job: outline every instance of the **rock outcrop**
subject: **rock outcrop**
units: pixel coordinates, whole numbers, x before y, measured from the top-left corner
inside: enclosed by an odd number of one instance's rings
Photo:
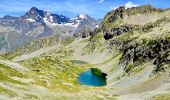
[[[120,34],[132,31],[132,28],[128,26],[122,26],[120,27],[111,29],[111,31],[109,32],[103,33],[105,34],[104,37],[106,40],[113,38],[115,36],[122,35]]]

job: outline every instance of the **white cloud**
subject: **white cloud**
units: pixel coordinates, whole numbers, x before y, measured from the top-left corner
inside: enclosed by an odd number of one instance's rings
[[[126,9],[129,8],[136,7],[140,5],[138,4],[134,4],[134,3],[130,1],[128,2],[124,5]]]
[[[99,0],[99,4],[100,3],[104,2],[104,0]]]
[[[125,10],[126,9],[139,6],[139,4],[136,4],[130,1],[128,2],[123,5],[119,5],[114,7],[110,7],[110,9],[114,10],[120,7],[121,6],[125,6]]]
[[[111,10],[115,10],[121,6],[122,6],[124,5],[120,5],[118,6],[112,7],[114,6],[110,7]]]

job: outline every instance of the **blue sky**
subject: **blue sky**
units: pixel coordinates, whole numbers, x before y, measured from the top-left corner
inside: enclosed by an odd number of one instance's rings
[[[170,0],[0,0],[0,17],[3,17],[4,15],[19,16],[20,16],[26,13],[30,8],[34,6],[40,9],[48,11],[52,13],[61,14],[69,17],[73,17],[77,15],[79,13],[87,14],[97,19],[99,18],[103,18],[107,12],[112,10],[121,5],[127,5],[128,7],[140,5],[149,4],[153,5],[154,7],[161,8],[170,8]]]

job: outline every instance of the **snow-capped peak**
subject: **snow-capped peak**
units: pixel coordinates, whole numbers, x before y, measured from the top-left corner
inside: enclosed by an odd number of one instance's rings
[[[75,18],[76,19],[87,19],[87,15],[82,14],[78,14]]]
[[[70,26],[76,28],[83,22],[89,20],[87,19],[92,19],[87,15],[83,14],[79,14],[74,18],[72,18],[69,22],[64,24],[66,26]]]
[[[78,17],[82,19],[87,19],[87,16],[83,14],[79,14]]]
[[[63,25],[70,26],[77,28],[84,19],[87,19],[87,15],[82,14],[78,14],[74,19],[73,17],[69,23],[66,23]]]
[[[83,14],[79,14],[75,17],[71,19],[62,15],[53,14],[46,11],[40,10],[38,8],[34,7],[32,7],[24,16],[25,19],[30,22],[42,22],[46,24],[52,26],[50,25],[55,26],[53,25],[57,26],[55,25],[63,26],[67,26],[76,28],[84,22],[87,22],[87,20],[92,20],[90,19],[92,18],[87,15]]]

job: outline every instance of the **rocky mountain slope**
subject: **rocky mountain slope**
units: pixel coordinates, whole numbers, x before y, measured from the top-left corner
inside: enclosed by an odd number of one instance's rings
[[[63,98],[66,100],[79,100],[83,98],[85,100],[127,100],[170,100],[170,77],[169,79],[170,71],[170,9],[158,9],[148,5],[141,6],[126,9],[123,6],[108,13],[102,21],[98,28],[90,32],[90,36],[82,39],[70,37],[63,37],[64,39],[59,38],[59,36],[44,37],[44,38],[30,43],[24,47],[18,49],[14,52],[9,52],[1,55],[0,66],[1,77],[0,88],[0,99],[35,99],[41,100],[45,99],[54,100],[52,99],[62,100]],[[77,78],[80,73],[89,69],[90,68],[98,68],[107,74],[107,85],[102,87],[94,87],[78,84]],[[83,64],[72,62],[76,60],[76,61],[87,62]]]
[[[38,8],[34,7],[32,7],[26,14],[20,17],[5,16],[2,18],[0,18],[0,35],[1,40],[0,42],[1,46],[0,51],[2,52],[6,52],[4,51],[15,49],[15,48],[23,46],[23,44],[27,43],[34,40],[44,37],[57,34],[64,36],[65,35],[73,35],[73,33],[78,32],[79,34],[75,36],[77,36],[81,35],[81,30],[85,29],[82,27],[90,27],[91,30],[95,28],[99,23],[94,19],[86,15],[79,14],[79,15],[72,19],[69,18],[62,15],[53,14],[46,11],[40,10]]]
[[[84,15],[79,15],[79,17],[74,18],[76,19],[81,18],[78,20],[81,20],[81,22],[77,28],[74,33],[74,36],[77,38],[84,38],[90,36],[90,33],[96,28],[97,28],[100,22],[100,20],[96,20],[92,18],[87,15],[82,16]]]

